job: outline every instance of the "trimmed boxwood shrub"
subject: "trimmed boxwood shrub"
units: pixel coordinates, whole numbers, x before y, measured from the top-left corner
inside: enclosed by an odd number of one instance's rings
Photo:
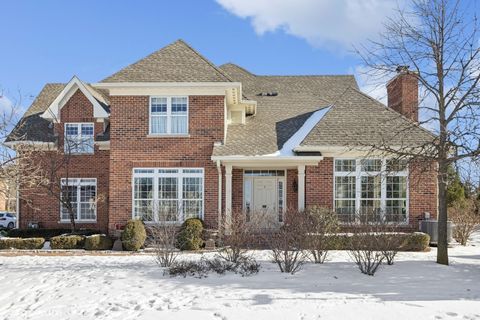
[[[8,236],[16,238],[26,238],[39,237],[44,238],[48,241],[50,238],[61,235],[68,234],[72,234],[70,229],[41,229],[43,228],[36,229],[30,228],[32,229],[12,229],[8,231]],[[76,230],[73,234],[86,236],[96,234],[100,234],[103,232],[96,230],[87,229],[83,230]]]
[[[51,249],[81,249],[84,247],[84,243],[85,237],[80,235],[59,235],[61,236],[52,237],[50,240],[50,245]]]
[[[195,218],[190,218],[185,220],[178,235],[177,240],[177,245],[180,250],[199,250],[203,246],[204,242],[202,238],[203,230],[203,223],[201,219]]]
[[[415,233],[408,234],[401,248],[401,250],[406,251],[426,251],[429,247],[430,240],[430,236],[428,234],[420,232],[413,232]]]
[[[144,245],[146,238],[146,232],[144,224],[141,220],[129,220],[126,225],[124,230],[123,230],[121,238],[124,249],[130,251],[137,251]]]
[[[106,235],[102,234],[95,234],[97,235],[86,236],[85,241],[84,248],[87,250],[109,250],[113,247],[113,242],[111,238]]]
[[[0,239],[0,249],[10,249],[12,248],[17,249],[42,249],[44,244],[45,240],[44,238],[4,238]]]

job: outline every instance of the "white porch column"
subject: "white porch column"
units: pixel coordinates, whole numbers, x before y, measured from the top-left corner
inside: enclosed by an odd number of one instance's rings
[[[302,212],[305,208],[305,165],[298,165],[298,169],[297,167],[298,173],[298,210]]]
[[[231,164],[227,164],[225,168],[226,169],[225,174],[225,216],[227,229],[231,222],[232,206],[232,166]]]

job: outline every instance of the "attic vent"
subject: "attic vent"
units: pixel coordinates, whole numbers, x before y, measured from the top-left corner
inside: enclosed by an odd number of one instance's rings
[[[257,96],[277,96],[278,94],[278,92],[260,92],[262,93],[258,93]]]

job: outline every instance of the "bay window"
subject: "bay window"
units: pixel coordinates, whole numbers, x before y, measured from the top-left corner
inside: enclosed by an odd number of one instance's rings
[[[340,221],[347,222],[365,222],[382,220],[388,222],[395,222],[406,223],[408,218],[407,195],[407,179],[408,175],[406,162],[387,159],[335,159],[334,178],[334,205]]]
[[[179,134],[188,134],[188,97],[150,97],[150,126],[149,133],[153,135],[172,134],[172,135]]]
[[[61,221],[70,221],[70,213],[67,206],[71,206],[76,221],[96,221],[96,194],[97,182],[95,178],[70,178],[70,179],[61,179]]]
[[[204,178],[203,169],[199,168],[155,168],[153,169],[134,169],[133,176],[133,217],[146,221],[155,222],[181,222],[189,218],[203,218],[204,196]]]

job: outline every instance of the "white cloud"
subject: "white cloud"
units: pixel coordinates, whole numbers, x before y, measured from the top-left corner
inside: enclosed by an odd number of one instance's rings
[[[13,104],[11,100],[5,96],[0,93],[0,112],[2,113],[7,112],[12,110]]]
[[[274,0],[216,0],[226,10],[239,17],[249,19],[257,34],[261,35],[267,32],[282,30],[287,33],[307,40],[312,45],[318,47],[327,47],[331,49],[350,50],[353,44],[357,44],[377,36],[387,16],[391,15],[399,2],[404,0]]]

